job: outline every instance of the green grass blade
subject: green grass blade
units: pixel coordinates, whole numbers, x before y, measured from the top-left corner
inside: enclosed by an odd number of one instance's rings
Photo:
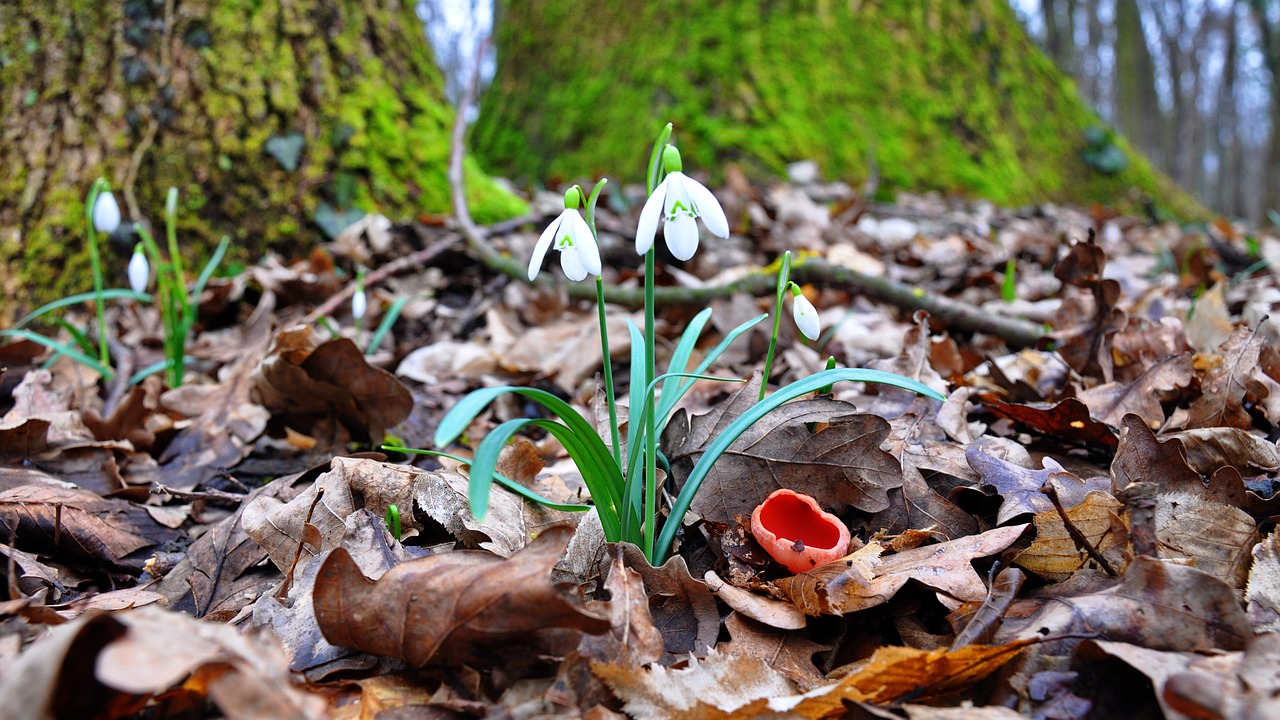
[[[693,469],[676,499],[655,545],[654,565],[659,565],[664,561],[682,521],[702,483],[715,463],[744,432],[770,412],[786,402],[838,381],[873,382],[903,388],[944,402],[946,398],[936,391],[916,381],[891,373],[876,370],[841,368],[822,371],[785,386],[755,405],[729,425],[708,447]]]
[[[406,304],[412,298],[405,296],[397,299],[383,316],[374,334],[366,347],[365,354],[370,356],[377,349],[398,318]]]
[[[171,359],[165,359],[143,368],[139,370],[130,377],[128,383],[130,387],[143,381],[146,377],[168,369],[171,364]]]
[[[51,349],[68,357],[75,361],[93,369],[104,377],[110,377],[111,373],[109,369],[103,366],[97,359],[86,354],[74,347],[51,339],[25,329],[12,329],[10,330],[0,330],[0,337],[13,337],[26,339]]]
[[[51,302],[44,305],[25,316],[16,324],[14,329],[21,328],[38,318],[50,312],[79,304],[96,299],[97,294],[93,292],[88,292],[69,296]],[[116,288],[114,289],[104,289],[101,294],[104,300],[126,298],[149,303],[152,299],[151,295],[143,293],[135,293],[130,289]]]
[[[223,259],[230,245],[230,240],[229,236],[223,236],[210,259],[206,264],[199,275],[190,295],[190,304],[193,308],[198,305],[199,298],[216,269]]]
[[[712,308],[706,308],[695,316],[686,328],[673,352],[667,371],[669,375],[684,373],[687,368],[689,360],[700,336],[712,313]],[[660,397],[665,397],[675,391],[675,387],[679,382],[672,376],[662,384],[662,391]]]
[[[86,333],[65,320],[60,318],[53,321],[53,324],[65,330],[72,338],[75,343],[87,354],[91,355],[95,353],[96,349]]]
[[[727,334],[718,345],[709,352],[693,372],[694,376],[701,376],[719,356],[723,354],[734,341],[741,335],[769,316],[767,312],[743,323]],[[659,435],[665,427],[676,405],[692,386],[697,378],[679,382],[672,393],[667,393],[664,384],[664,394],[659,398],[658,405],[657,424]]]
[[[591,504],[558,503],[547,498],[519,483],[499,473],[494,472],[492,478],[514,493],[545,507],[555,510],[573,513],[586,511],[592,508]],[[404,447],[392,445],[382,445],[382,449],[387,451],[447,458],[471,468],[472,460],[456,455],[445,452]]]

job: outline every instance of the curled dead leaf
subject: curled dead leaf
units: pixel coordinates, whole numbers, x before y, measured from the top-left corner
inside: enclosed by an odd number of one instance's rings
[[[518,642],[536,642],[547,630],[570,629],[599,634],[611,628],[607,611],[585,606],[562,592],[550,580],[550,571],[563,553],[573,530],[566,526],[555,526],[542,533],[537,540],[506,561],[487,552],[459,551],[434,555],[399,564],[375,581],[364,576],[345,549],[337,548],[326,558],[316,578],[314,601],[317,622],[325,638],[334,645],[400,658],[418,668],[433,661],[485,664],[484,650],[501,645],[506,652]]]

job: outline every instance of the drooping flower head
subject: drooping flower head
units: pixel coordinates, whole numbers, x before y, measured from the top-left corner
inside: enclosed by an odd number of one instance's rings
[[[569,280],[580,281],[590,274],[599,276],[602,270],[601,260],[596,241],[588,225],[579,212],[582,201],[582,191],[575,185],[565,193],[564,201],[565,209],[543,232],[535,245],[528,270],[528,278],[532,282],[539,273],[547,251],[553,245],[560,253],[561,266]]]
[[[793,318],[800,332],[811,341],[816,341],[821,333],[820,321],[816,309],[812,304],[803,294],[799,286],[793,282],[788,284],[791,290],[793,309]]]
[[[680,260],[688,260],[696,253],[699,240],[695,219],[701,217],[709,232],[718,237],[727,238],[729,234],[727,219],[716,197],[702,184],[683,174],[679,151],[674,146],[666,145],[662,156],[667,175],[650,196],[642,209],[636,235],[636,251],[644,256],[652,247],[660,214],[665,223],[663,230],[667,245],[673,255]]]
[[[94,228],[97,232],[111,234],[119,227],[121,220],[121,215],[119,207],[111,191],[103,190],[96,198],[92,212],[92,217]]]
[[[352,296],[351,311],[353,318],[358,321],[364,317],[367,309],[367,297],[364,284],[364,272],[362,268],[357,276],[357,280],[356,289]]]
[[[149,264],[143,250],[143,246],[140,242],[135,248],[127,268],[127,274],[131,289],[136,293],[144,293],[147,287],[149,279]]]

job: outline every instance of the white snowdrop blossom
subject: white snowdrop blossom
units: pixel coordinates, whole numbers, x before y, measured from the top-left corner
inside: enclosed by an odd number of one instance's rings
[[[652,248],[660,214],[665,223],[663,230],[668,249],[679,260],[688,260],[695,254],[700,240],[695,219],[701,217],[709,232],[720,238],[727,238],[729,234],[727,219],[717,199],[705,186],[683,174],[679,153],[674,146],[667,146],[663,152],[664,166],[669,172],[643,206],[636,234],[636,251],[643,256]]]
[[[565,209],[543,232],[535,245],[528,269],[528,278],[532,282],[539,273],[547,251],[553,246],[559,251],[562,269],[569,280],[580,281],[590,274],[600,276],[602,269],[601,258],[596,241],[589,227],[578,210],[581,200],[581,193],[575,186],[565,193]]]
[[[140,243],[135,248],[127,268],[127,274],[131,289],[136,293],[140,294],[145,292],[148,284],[150,272],[148,262]]]
[[[97,197],[92,212],[92,219],[95,230],[100,233],[111,234],[119,227],[121,220],[121,215],[119,207],[112,193],[108,190],[101,192]]]
[[[792,295],[793,317],[796,325],[803,335],[812,341],[816,341],[820,335],[821,329],[820,322],[816,308],[812,304],[803,294],[798,286],[794,283],[790,283]]]
[[[356,320],[361,320],[365,315],[367,308],[367,296],[365,290],[361,287],[355,291],[352,297],[351,308],[352,317]]]

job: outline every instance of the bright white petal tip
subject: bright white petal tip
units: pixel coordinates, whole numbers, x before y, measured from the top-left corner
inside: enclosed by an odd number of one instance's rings
[[[810,301],[803,295],[794,295],[793,300],[793,316],[796,324],[801,333],[811,341],[817,341],[821,331],[820,322],[817,311]]]
[[[636,250],[638,254],[645,255],[652,248],[658,225],[659,217],[662,213],[670,175],[667,179],[663,180],[649,197],[642,209],[636,233]]]
[[[136,293],[144,293],[147,287],[149,279],[149,265],[145,255],[141,252],[134,252],[128,265],[127,274],[131,289]]]
[[[729,229],[727,219],[721,205],[712,193],[699,182],[686,177],[684,183],[687,192],[693,203],[696,214],[702,219],[708,230],[716,237],[727,238],[729,234]]]
[[[112,233],[119,227],[121,220],[120,209],[112,193],[108,191],[99,194],[95,202],[92,213],[93,226],[97,232],[108,234]]]
[[[689,260],[696,252],[699,240],[698,229],[695,220],[688,215],[678,214],[674,220],[668,221],[664,227],[664,235],[669,249],[674,257],[682,261]]]
[[[352,297],[352,315],[354,319],[359,320],[363,318],[367,309],[367,296],[364,290],[357,290]]]
[[[558,232],[564,213],[554,219],[551,223],[543,232],[535,244],[528,269],[528,279],[532,282],[539,273],[547,251]]]

